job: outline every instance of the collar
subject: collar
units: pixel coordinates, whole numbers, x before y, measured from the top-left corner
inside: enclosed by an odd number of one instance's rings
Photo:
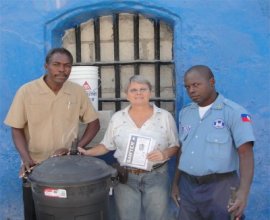
[[[38,79],[37,78],[38,84],[39,84],[41,88],[40,90],[40,94],[46,94],[52,92],[53,92],[48,86],[45,81],[44,78],[46,74],[42,76]],[[67,80],[63,85],[61,89],[60,89],[58,93],[62,92],[68,94],[72,94],[72,88],[68,85],[71,83]]]
[[[161,113],[162,110],[154,104],[152,103],[149,104],[153,107],[153,114],[160,113]],[[123,115],[127,115],[130,108],[131,108],[131,104],[129,105],[125,108],[121,110],[119,111],[121,111]]]

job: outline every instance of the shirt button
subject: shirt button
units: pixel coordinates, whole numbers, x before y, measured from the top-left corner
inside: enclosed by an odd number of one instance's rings
[[[194,151],[192,151],[191,154],[194,154]]]
[[[197,140],[198,136],[198,135],[196,135],[195,137]]]
[[[193,169],[193,166],[190,166],[190,169]]]

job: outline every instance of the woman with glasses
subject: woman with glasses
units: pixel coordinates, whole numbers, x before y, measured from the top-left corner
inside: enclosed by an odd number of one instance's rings
[[[120,220],[139,220],[143,219],[150,220],[168,220],[169,188],[168,163],[167,162],[171,157],[177,154],[179,147],[179,143],[175,121],[171,114],[167,111],[156,106],[149,102],[152,88],[150,82],[140,75],[135,75],[130,78],[125,90],[127,100],[131,103],[126,108],[115,113],[112,117],[104,137],[100,144],[87,150],[79,147],[79,152],[85,155],[93,156],[97,156],[105,154],[110,151],[115,151],[114,156],[117,160],[122,168],[124,176],[120,176],[120,182],[114,188],[114,196],[119,217]]]

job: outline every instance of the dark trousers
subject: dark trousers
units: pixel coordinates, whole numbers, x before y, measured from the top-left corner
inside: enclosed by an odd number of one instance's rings
[[[227,210],[227,205],[230,198],[230,187],[238,187],[239,183],[239,179],[235,171],[232,175],[217,177],[210,177],[200,179],[196,179],[189,175],[185,174],[181,174],[179,186],[180,192],[180,199],[179,220],[230,220],[230,214]],[[240,219],[243,220],[244,216]]]
[[[23,193],[24,212],[24,216],[25,220],[35,220],[37,219],[36,216],[34,202],[32,195],[31,187],[29,182],[26,181],[28,180],[23,179],[22,189]]]

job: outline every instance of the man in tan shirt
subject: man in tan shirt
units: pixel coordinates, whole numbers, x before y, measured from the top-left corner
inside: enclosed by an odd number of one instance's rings
[[[96,135],[100,127],[98,116],[87,96],[84,90],[81,86],[67,80],[70,74],[73,62],[73,58],[70,52],[63,48],[54,48],[47,55],[45,64],[46,74],[40,78],[32,81],[22,86],[17,92],[5,120],[5,124],[11,127],[13,140],[22,160],[22,166],[20,171],[20,175],[31,169],[34,165],[43,161],[50,157],[56,152],[64,149],[69,150],[73,141],[77,138],[79,127],[79,121],[87,125],[85,131],[81,138],[78,142],[78,146],[85,147]],[[29,184],[23,184],[24,213],[26,220],[31,220],[36,219],[33,201]]]

